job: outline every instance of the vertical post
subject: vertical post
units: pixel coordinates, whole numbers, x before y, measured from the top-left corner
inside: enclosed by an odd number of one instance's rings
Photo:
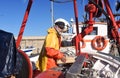
[[[51,11],[50,9],[51,13],[52,26],[54,25],[54,0],[50,0],[51,2]]]
[[[20,46],[20,42],[21,42],[24,30],[28,19],[29,14],[32,4],[33,0],[29,0],[27,8],[25,12],[24,16],[21,27],[19,33],[18,37],[16,41],[16,47],[18,48]]]
[[[75,16],[76,28],[77,36],[79,34],[79,30],[78,19],[78,13],[76,0],[74,0],[74,12]],[[80,48],[80,44],[78,38],[76,38],[75,41],[76,53],[78,55],[79,55],[81,51]]]

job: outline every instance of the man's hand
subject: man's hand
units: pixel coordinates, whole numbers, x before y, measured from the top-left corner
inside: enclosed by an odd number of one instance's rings
[[[66,61],[66,56],[63,56],[61,59],[61,61],[65,63]]]

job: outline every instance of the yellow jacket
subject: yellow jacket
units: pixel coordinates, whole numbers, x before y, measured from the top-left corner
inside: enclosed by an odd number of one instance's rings
[[[38,68],[41,72],[46,70],[57,66],[56,64],[56,60],[59,59],[61,59],[63,56],[63,54],[59,51],[61,42],[60,38],[61,40],[61,37],[60,36],[54,28],[50,28],[49,30],[48,28],[48,35],[46,37],[43,47],[42,47],[40,55],[38,60],[37,65]]]

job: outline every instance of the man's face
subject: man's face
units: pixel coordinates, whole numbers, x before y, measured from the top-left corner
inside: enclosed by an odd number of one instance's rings
[[[58,27],[58,30],[61,34],[63,31],[64,30]]]
[[[62,29],[57,26],[55,26],[55,28],[59,34],[63,33],[63,29]]]

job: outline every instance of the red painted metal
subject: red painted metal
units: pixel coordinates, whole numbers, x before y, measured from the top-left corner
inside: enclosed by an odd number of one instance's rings
[[[96,6],[90,2],[88,3],[88,5],[85,6],[85,10],[86,10],[86,12],[88,12],[89,13],[89,20],[85,23],[89,25],[85,29],[84,31],[77,36],[79,37],[78,40],[81,40],[86,35],[93,31],[93,24],[94,24],[93,18],[96,16],[94,15],[96,13],[96,11],[98,11],[98,9],[96,8]],[[106,8],[107,13],[110,16],[110,20],[111,20],[113,28],[111,32],[112,32],[112,33],[114,40],[116,40],[118,44],[120,44],[120,35],[118,31],[118,27],[119,27],[118,24],[116,23],[116,21],[112,12],[111,8],[110,8],[110,5],[108,0],[104,0],[104,4]],[[103,6],[103,4],[101,6]],[[79,39],[79,38],[81,38]],[[97,1],[97,0],[96,0]],[[102,8],[103,8],[103,7]]]
[[[16,47],[18,48],[20,45],[20,43],[22,39],[23,34],[27,21],[29,14],[32,4],[33,0],[29,0],[27,8],[25,12],[24,16],[21,27],[19,33],[18,37],[16,41]]]
[[[61,71],[52,70],[48,70],[46,71],[41,73],[34,78],[65,78]]]
[[[95,5],[94,5],[90,3],[88,5],[87,4],[85,8],[86,12],[90,13],[89,14],[89,20],[85,22],[87,23],[85,24],[89,24],[88,25],[81,34],[82,38],[83,37],[86,35],[87,35],[93,31],[93,27],[94,21],[93,22],[94,13],[95,13],[97,9],[96,9]]]
[[[79,30],[78,17],[78,13],[76,0],[74,0],[74,11],[76,24],[76,29],[77,35],[79,34]],[[76,55],[79,55],[81,52],[79,41],[80,41],[78,37],[76,36],[75,41],[76,53]]]
[[[28,64],[29,71],[28,69],[29,73],[28,74],[28,78],[33,78],[33,75],[32,64],[27,54],[24,54],[26,53],[21,50],[18,50],[19,53],[22,54]]]
[[[98,8],[96,8],[96,10],[94,14],[94,18],[95,17],[99,18],[102,14],[102,11]],[[99,5],[102,9],[104,8],[103,1],[101,0],[94,0],[98,6]]]
[[[111,27],[112,25],[113,27],[110,32],[113,33],[110,35],[112,35],[115,41],[117,41],[117,44],[120,44],[120,35],[118,31],[119,25],[118,27],[117,21],[116,21],[111,9],[110,5],[108,0],[104,0],[104,4],[106,8],[107,14],[109,15],[111,23]],[[98,10],[94,4],[91,3],[93,2],[89,2],[88,5],[85,6],[86,13],[87,11],[89,14],[89,20],[85,23],[89,25],[81,34],[81,36],[79,33],[80,38],[82,35],[82,38],[86,35],[90,33],[91,31],[92,33],[93,28],[94,20],[93,22],[93,17],[95,17],[94,13],[95,15],[97,11],[98,13]],[[102,1],[100,7],[101,5],[103,9],[103,4]],[[94,0],[98,2],[100,0]],[[98,5],[99,5],[99,4],[98,3]]]
[[[104,0],[104,1],[108,15],[110,16],[110,19],[112,23],[113,28],[111,32],[112,32],[113,38],[118,42],[116,43],[120,44],[120,35],[118,31],[118,27],[119,27],[117,24],[111,9],[110,6],[109,1],[108,0]]]
[[[96,9],[95,5],[94,5],[90,3],[86,6],[86,11],[89,12],[89,21],[85,22],[88,24],[88,28],[87,26],[84,31],[80,33],[79,32],[78,19],[77,6],[76,8],[77,3],[76,5],[76,0],[74,0],[74,8],[76,23],[76,27],[77,31],[76,29],[77,33],[77,37],[76,35],[75,40],[76,44],[75,45],[76,49],[76,53],[78,56],[81,52],[80,46],[79,42],[84,39],[83,38],[83,37],[93,31],[93,26],[94,22],[93,19],[93,15],[96,11]]]

